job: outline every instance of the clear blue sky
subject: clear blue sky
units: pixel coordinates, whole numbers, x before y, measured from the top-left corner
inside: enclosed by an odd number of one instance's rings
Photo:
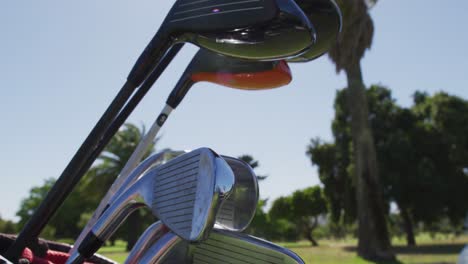
[[[59,175],[124,82],[128,72],[138,56],[156,31],[173,1],[139,1],[105,0],[61,1],[46,0],[42,1],[3,1],[0,7],[0,77],[1,84],[0,175],[0,217],[14,219],[21,200],[27,196],[30,188],[42,184],[45,179]],[[259,174],[268,174],[269,178],[260,184],[261,197],[274,199],[298,189],[318,184],[317,172],[305,155],[306,147],[311,138],[331,139],[330,123],[333,115],[333,102],[336,90],[346,86],[345,76],[336,74],[328,58],[325,56],[311,63],[291,65],[294,79],[289,87],[263,92],[243,92],[203,83],[196,85],[163,128],[158,148],[188,149],[207,146],[222,154],[236,156],[248,153],[260,161]],[[398,103],[407,106],[411,104],[411,95],[417,89],[432,92],[443,90],[468,99],[468,60],[467,1],[403,0],[381,0],[371,11],[376,29],[372,50],[368,52],[362,64],[366,84],[380,83],[391,88]],[[161,109],[165,99],[196,50],[187,45],[130,118],[130,122],[149,126]]]

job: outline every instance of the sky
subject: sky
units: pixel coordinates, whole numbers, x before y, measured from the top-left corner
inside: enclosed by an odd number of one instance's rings
[[[3,1],[0,6],[0,127],[0,217],[15,220],[22,199],[26,198],[30,189],[43,184],[45,179],[58,177],[123,84],[136,59],[157,30],[174,1],[161,1],[85,0],[72,2],[55,0],[21,1]],[[161,131],[157,148],[190,149],[210,147],[220,154],[235,156],[250,154],[261,163],[256,173],[270,176],[260,184],[261,198],[273,199],[290,194],[295,190],[319,184],[316,169],[305,154],[307,146],[313,137],[332,141],[331,126],[334,98],[337,90],[346,86],[346,79],[343,73],[338,74],[326,55],[312,62],[290,65],[294,79],[290,85],[275,90],[250,92],[231,89],[206,83],[196,84],[181,104],[171,115]],[[414,91],[421,90],[433,93],[442,90],[468,99],[468,33],[463,26],[467,24],[468,1],[458,0],[440,1],[430,0],[380,0],[371,11],[375,26],[374,42],[362,62],[364,80],[367,85],[380,84],[390,88],[399,105],[411,106]],[[163,106],[166,98],[198,48],[186,45],[128,120],[136,125],[149,127]]]

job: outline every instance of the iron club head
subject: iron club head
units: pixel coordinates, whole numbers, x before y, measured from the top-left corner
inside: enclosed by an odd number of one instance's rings
[[[78,253],[71,256],[67,263],[76,263],[75,260],[92,255],[102,244],[118,227],[127,216],[137,208],[144,206],[151,208],[152,213],[156,216],[175,233],[182,238],[189,241],[195,241],[205,239],[214,224],[218,208],[225,198],[231,193],[234,183],[234,175],[228,164],[212,150],[207,148],[200,148],[173,159],[162,165],[148,169],[138,180],[115,200],[99,219],[83,241],[78,247]]]
[[[235,177],[235,184],[231,194],[221,205],[216,216],[216,221],[215,226],[232,231],[240,232],[247,228],[255,214],[256,206],[258,202],[258,187],[257,178],[251,167],[243,161],[232,157],[222,156],[233,170]],[[162,222],[158,221],[146,229],[132,249],[125,263],[137,263],[144,252],[166,233],[170,231]]]
[[[221,206],[216,217],[216,224],[224,229],[240,232],[247,228],[255,215],[257,205],[259,197],[258,181],[256,175],[250,165],[239,159],[222,155],[233,171],[235,176],[235,185],[231,194],[224,202]]]
[[[225,230],[214,229],[207,240],[195,244],[185,241],[178,237],[172,232],[167,232],[147,250],[141,254],[140,258],[126,261],[125,263],[150,263],[157,264],[180,263],[200,263],[217,264],[226,263],[285,264],[303,264],[304,262],[297,254],[287,249],[274,244],[265,240],[244,234]]]

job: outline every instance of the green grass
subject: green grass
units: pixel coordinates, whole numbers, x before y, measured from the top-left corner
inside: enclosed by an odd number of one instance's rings
[[[418,247],[406,247],[404,239],[393,239],[392,243],[397,254],[397,261],[392,263],[417,264],[456,263],[458,255],[465,244],[468,244],[468,237],[438,237],[432,238],[428,235],[420,235],[417,239]],[[347,240],[319,240],[319,247],[311,247],[308,242],[304,241],[293,243],[277,243],[290,249],[295,252],[307,263],[313,264],[317,263],[324,264],[338,263],[343,264],[362,264],[373,263],[364,260],[356,256],[356,239],[349,239]],[[102,248],[99,253],[122,264],[128,254],[125,250],[125,242],[117,242],[115,246]]]

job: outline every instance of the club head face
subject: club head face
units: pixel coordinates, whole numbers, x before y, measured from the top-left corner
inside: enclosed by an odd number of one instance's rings
[[[241,232],[247,228],[255,215],[257,205],[259,197],[258,181],[256,175],[250,165],[243,161],[232,157],[222,156],[230,166],[236,176],[235,185],[231,194],[224,202],[221,206],[216,217],[216,224],[221,227],[228,230]]]
[[[157,216],[165,225],[175,233],[182,238],[189,241],[198,241],[206,238],[209,232],[214,225],[216,213],[224,198],[229,196],[234,184],[234,174],[227,164],[213,150],[206,148],[200,148],[177,157],[162,165],[149,171],[144,177],[152,178],[151,187],[151,194],[146,195],[151,199],[145,199],[146,203],[151,207],[153,214]]]
[[[178,0],[169,13],[163,25],[166,30],[178,41],[182,42],[187,41],[211,51],[233,57],[257,60],[273,60],[293,57],[303,52],[312,45],[315,40],[315,29],[307,18],[293,0],[255,0],[239,1],[221,0],[217,1],[211,0]]]
[[[205,81],[237,89],[246,90],[263,90],[277,88],[289,84],[292,79],[291,72],[286,62],[282,60],[278,61],[257,61],[238,59],[221,55],[201,48],[194,57],[186,71],[193,82],[198,82]]]
[[[225,230],[216,229],[212,232],[207,240],[202,243],[189,245],[189,258],[193,261],[190,263],[226,263],[222,260],[230,260],[236,263],[261,263],[284,264],[303,264],[304,262],[298,255],[291,251],[268,241],[244,234]]]
[[[342,26],[342,15],[339,7],[334,0],[296,0],[296,2],[301,8],[315,27],[317,34],[317,39],[314,45],[312,46],[305,52],[296,57],[288,59],[289,62],[307,62],[315,59],[326,53],[336,40]]]
[[[284,264],[303,264],[304,262],[298,255],[289,250],[262,239],[240,233],[224,230],[214,229],[207,240],[196,244],[192,244],[177,237],[174,233],[170,232],[166,234],[144,253],[141,263],[156,263],[160,264],[175,263],[208,263],[212,264],[231,263],[261,263]],[[173,242],[175,238],[179,241]]]

